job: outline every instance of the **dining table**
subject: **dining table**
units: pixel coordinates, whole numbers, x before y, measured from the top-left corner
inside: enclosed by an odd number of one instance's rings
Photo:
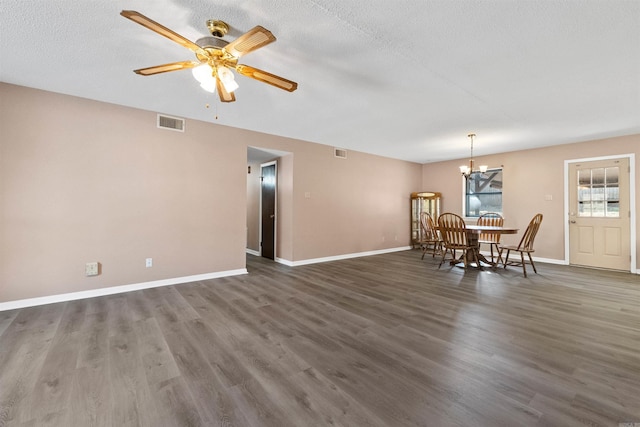
[[[501,226],[470,225],[466,225],[466,232],[469,245],[473,247],[479,263],[476,268],[482,269],[483,263],[491,267],[496,267],[498,263],[497,261],[489,260],[480,253],[480,247],[479,238],[480,234],[517,234],[520,229],[511,227]],[[475,263],[474,254],[467,251],[466,255],[467,257],[467,265],[472,265]],[[463,262],[462,258],[451,261],[451,263],[456,265]]]

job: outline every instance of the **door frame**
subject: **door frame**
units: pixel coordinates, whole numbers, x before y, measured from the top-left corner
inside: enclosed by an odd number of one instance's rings
[[[630,224],[629,242],[630,246],[630,255],[629,271],[632,273],[637,273],[636,264],[636,243],[635,239],[636,233],[636,205],[635,196],[636,192],[635,183],[635,153],[624,154],[585,158],[570,159],[564,161],[564,243],[565,251],[564,256],[566,265],[570,265],[569,214],[570,210],[569,203],[569,164],[573,163],[628,158],[629,162],[629,182]]]
[[[278,184],[277,180],[278,174],[278,169],[277,160],[273,160],[265,163],[260,163],[260,177],[262,178],[262,171],[263,167],[274,166],[275,172],[276,183],[275,183],[274,206],[274,213],[275,217],[274,224],[274,234],[273,238],[274,246],[274,261],[277,257],[277,234],[278,212]],[[259,214],[259,228],[258,232],[259,238],[259,252],[261,257],[263,253],[262,223],[263,219],[262,215],[263,213],[262,207],[263,203],[262,190],[262,179],[261,180],[260,193]]]

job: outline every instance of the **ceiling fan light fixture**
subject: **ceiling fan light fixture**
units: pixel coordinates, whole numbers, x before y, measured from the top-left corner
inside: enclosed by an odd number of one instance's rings
[[[200,83],[201,88],[206,91],[212,93],[214,93],[216,89],[216,86],[215,79],[214,79],[210,81],[205,81]]]
[[[214,93],[216,89],[216,80],[213,74],[213,69],[209,65],[205,63],[193,68],[192,73],[195,79],[199,82],[202,89],[210,93]]]
[[[193,68],[192,69],[192,73],[194,77],[198,82],[202,83],[213,79],[214,80],[212,67],[205,63]]]
[[[224,87],[227,92],[231,93],[237,89],[238,89],[239,85],[235,82],[235,78],[233,74],[229,68],[222,66],[217,66],[217,75]]]
[[[226,91],[230,93],[234,92],[235,90],[239,88],[239,86],[235,80],[232,80],[228,82],[223,82],[223,86],[224,86]]]

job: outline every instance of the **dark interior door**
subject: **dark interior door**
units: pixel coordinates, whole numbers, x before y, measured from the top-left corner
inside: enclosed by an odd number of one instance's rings
[[[261,239],[261,252],[262,256],[273,260],[275,256],[275,209],[276,187],[276,164],[261,167],[261,198],[262,202],[261,223],[262,234]]]

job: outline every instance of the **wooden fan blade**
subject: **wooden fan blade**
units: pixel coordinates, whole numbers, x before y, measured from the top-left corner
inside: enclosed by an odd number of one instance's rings
[[[240,74],[274,86],[287,91],[292,92],[297,89],[297,83],[284,78],[247,65],[238,64],[235,68]]]
[[[179,62],[171,63],[155,66],[149,67],[141,69],[134,70],[135,73],[141,75],[146,76],[185,69],[193,68],[202,64],[196,61],[183,61]]]
[[[219,78],[216,78],[216,86],[221,102],[233,102],[236,100],[234,95],[233,92],[227,92],[224,86],[221,82]]]
[[[233,41],[223,48],[224,50],[236,58],[255,50],[275,41],[276,39],[271,32],[260,26],[256,26]]]
[[[128,10],[122,10],[120,14],[124,17],[129,19],[163,36],[173,41],[194,52],[208,57],[209,56],[206,51],[196,44],[182,36],[169,29],[145,16],[136,11]]]

